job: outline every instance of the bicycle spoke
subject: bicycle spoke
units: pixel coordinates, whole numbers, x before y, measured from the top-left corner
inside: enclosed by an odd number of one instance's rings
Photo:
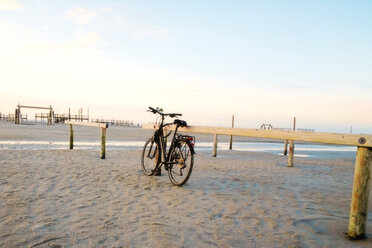
[[[190,145],[186,142],[182,140],[181,140],[178,147],[175,147],[173,151],[172,152],[172,161],[173,165],[171,167],[168,171],[168,174],[173,184],[177,185],[179,186],[185,184],[188,179],[191,173],[193,165],[193,157],[191,151]]]
[[[151,143],[151,145],[147,155],[148,158],[152,158],[151,157],[150,155],[152,151],[153,143]]]
[[[145,144],[143,149],[141,163],[142,170],[144,174],[150,176],[154,174],[157,170],[159,163],[159,151],[157,143],[155,142],[151,139],[149,139]]]
[[[178,176],[182,176],[182,170],[180,167],[179,171],[181,172],[177,173],[177,169],[173,169],[173,171],[172,172]]]
[[[180,153],[182,157],[184,162],[186,162],[187,159],[190,151],[189,152],[187,145],[186,147],[186,143],[183,150],[185,151],[185,157],[183,154],[184,154],[182,151]]]
[[[154,152],[151,156],[150,152],[151,154],[151,149],[153,148],[150,148],[149,152],[147,157],[151,159],[155,158],[156,157],[157,149],[156,147],[154,151]]]

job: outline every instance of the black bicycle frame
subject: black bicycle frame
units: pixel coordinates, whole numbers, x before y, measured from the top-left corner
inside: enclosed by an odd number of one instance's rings
[[[162,116],[162,120],[160,124],[158,131],[157,129],[157,134],[155,134],[155,139],[157,139],[159,143],[160,147],[159,146],[161,158],[161,164],[168,164],[169,162],[170,157],[170,153],[172,150],[175,144],[175,140],[176,134],[178,130],[178,126],[176,126],[172,139],[171,144],[168,150],[168,154],[167,151],[166,146],[167,146],[164,135],[164,131],[163,128],[168,124],[164,125],[164,116]]]

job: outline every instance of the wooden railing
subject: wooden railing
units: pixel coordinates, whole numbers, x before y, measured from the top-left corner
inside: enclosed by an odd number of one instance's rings
[[[65,124],[69,124],[69,149],[73,149],[74,136],[73,125],[77,125],[93,127],[99,127],[101,130],[101,151],[100,155],[101,159],[105,159],[106,149],[106,130],[108,127],[108,125],[107,124],[99,123],[90,123],[84,122],[70,121],[66,121]]]
[[[293,163],[294,145],[294,141],[301,141],[318,143],[342,145],[356,146],[357,149],[352,196],[348,232],[349,238],[358,239],[365,237],[368,208],[368,201],[371,181],[372,159],[372,135],[339,134],[335,133],[307,132],[275,130],[256,129],[234,128],[195,126],[189,126],[177,129],[182,132],[213,134],[214,138],[213,155],[217,153],[217,135],[239,136],[285,140],[289,140],[293,146],[289,151],[288,164]],[[147,124],[142,126],[145,129],[155,129],[158,127],[153,124]],[[166,130],[174,130],[175,126],[168,126]]]

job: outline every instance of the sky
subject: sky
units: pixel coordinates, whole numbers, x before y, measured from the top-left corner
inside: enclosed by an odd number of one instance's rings
[[[372,2],[368,0],[339,1],[284,1],[280,0],[264,1],[201,1],[160,0],[156,1],[114,1],[0,0],[0,113],[13,113],[17,104],[43,106],[52,105],[56,113],[78,112],[78,108],[89,109],[90,117],[95,118],[130,120],[136,123],[147,123],[155,120],[155,116],[145,111],[149,106],[161,107],[167,112],[179,112],[190,125],[230,126],[234,114],[236,127],[259,128],[262,123],[270,123],[275,127],[291,127],[295,116],[298,128],[310,128],[322,132],[334,132],[349,133],[352,126],[353,133],[372,133],[372,12]],[[34,112],[22,111],[32,116]]]

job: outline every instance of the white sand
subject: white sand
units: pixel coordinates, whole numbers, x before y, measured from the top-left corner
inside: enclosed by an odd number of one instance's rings
[[[348,159],[338,160],[327,160],[295,159],[295,168],[286,167],[286,157],[262,153],[228,151],[219,153],[219,158],[211,158],[210,153],[201,153],[196,155],[194,170],[188,183],[182,187],[172,186],[166,173],[159,177],[148,177],[143,175],[140,169],[140,151],[107,151],[107,160],[100,160],[98,151],[67,150],[0,150],[0,247],[372,247],[372,200],[370,196],[366,241],[350,241],[343,236],[347,229],[353,176],[354,162]],[[15,139],[28,138],[34,140],[50,138],[54,140],[68,136],[65,127],[33,127],[0,125],[0,139]],[[144,138],[149,133],[138,129],[124,129],[127,134],[119,137],[138,139]]]

